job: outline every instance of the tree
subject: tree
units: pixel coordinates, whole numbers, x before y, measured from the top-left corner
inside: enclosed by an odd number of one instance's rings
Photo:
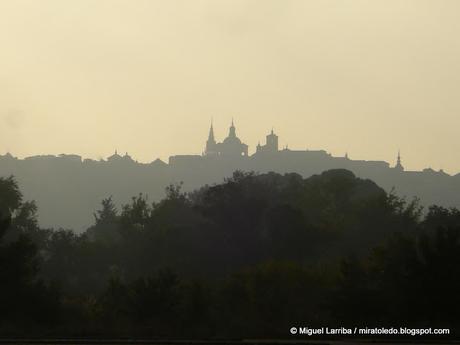
[[[40,259],[37,253],[37,247],[28,236],[27,230],[36,229],[35,208],[34,203],[22,203],[22,196],[14,179],[11,177],[6,179],[0,178],[0,282],[0,305],[2,306],[0,314],[0,328],[6,324],[18,327],[26,327],[31,324],[55,321],[57,315],[59,304],[57,292],[53,289],[48,287],[38,276]],[[4,236],[14,229],[17,236]]]

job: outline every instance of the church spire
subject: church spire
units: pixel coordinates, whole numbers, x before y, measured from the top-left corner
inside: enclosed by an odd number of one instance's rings
[[[211,120],[211,124],[208,138],[208,141],[213,142],[215,141],[214,135],[213,124],[213,120]]]
[[[213,119],[211,119],[211,125],[210,127],[208,139],[206,143],[206,147],[204,153],[204,155],[215,155],[217,152],[217,146],[214,135],[213,124]]]
[[[395,166],[395,170],[396,169],[400,171],[404,171],[404,167],[402,166],[401,159],[400,150],[398,150],[397,161]]]

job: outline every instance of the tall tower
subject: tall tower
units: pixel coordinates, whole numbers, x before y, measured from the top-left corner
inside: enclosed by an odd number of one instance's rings
[[[217,144],[215,140],[213,126],[213,121],[211,121],[211,125],[210,128],[207,143],[206,141],[205,155],[218,155]]]
[[[277,152],[278,150],[278,136],[275,134],[274,133],[273,129],[272,129],[270,134],[266,136],[266,143],[267,151],[273,152]]]
[[[277,152],[279,151],[278,142],[278,137],[274,132],[272,128],[270,135],[269,133],[266,137],[266,144],[262,146],[259,144],[256,148],[256,152],[261,152],[272,153]]]
[[[398,150],[397,162],[394,168],[399,171],[404,171],[404,167],[402,166],[401,161],[400,151]]]

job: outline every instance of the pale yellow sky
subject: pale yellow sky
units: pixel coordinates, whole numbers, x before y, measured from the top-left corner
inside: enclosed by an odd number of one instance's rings
[[[234,116],[238,135],[253,149],[273,126],[280,137],[280,144],[299,149],[323,149],[341,157],[347,150],[351,159],[387,160],[393,163],[399,147],[402,153],[403,163],[408,169],[441,168],[451,173],[460,172],[459,152],[460,104],[460,1],[426,0],[298,0],[0,0],[0,154],[8,151],[20,157],[41,154],[74,153],[93,158],[106,157],[116,149],[129,152],[135,159],[147,162],[174,154],[200,154],[204,146],[212,116],[218,140],[226,136],[230,121]]]

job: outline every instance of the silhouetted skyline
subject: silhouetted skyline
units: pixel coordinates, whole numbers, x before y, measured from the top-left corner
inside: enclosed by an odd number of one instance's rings
[[[158,201],[164,194],[164,188],[171,183],[183,182],[184,190],[188,192],[207,184],[220,183],[236,171],[255,172],[297,173],[305,178],[332,169],[348,169],[360,177],[372,179],[388,192],[393,190],[398,196],[410,198],[419,197],[423,206],[434,204],[450,207],[460,207],[460,174],[449,175],[441,169],[436,171],[428,167],[420,171],[408,170],[400,151],[395,152],[394,158],[389,162],[381,160],[363,160],[349,155],[335,156],[324,150],[298,149],[294,147],[280,146],[278,132],[271,129],[255,148],[245,145],[245,137],[240,137],[240,127],[232,119],[226,136],[215,135],[216,126],[212,123],[209,128],[208,135],[202,138],[202,149],[200,154],[179,153],[171,156],[165,161],[157,158],[147,163],[138,162],[130,153],[117,148],[114,153],[104,159],[98,160],[87,159],[75,154],[42,155],[19,159],[10,154],[0,156],[0,166],[3,176],[15,175],[23,189],[26,197],[37,201],[40,211],[40,221],[43,226],[72,228],[79,232],[86,228],[91,220],[91,214],[102,198],[113,196],[115,204],[121,206],[134,195],[141,193],[148,195],[150,201]]]
[[[55,0],[0,0],[0,335],[2,342],[101,343],[149,342],[171,344],[288,344],[311,342],[335,343],[442,342],[460,340],[460,139],[460,95],[460,1],[452,0]]]
[[[0,94],[0,154],[8,152],[20,157],[42,154],[76,153],[94,160],[111,155],[115,149],[128,153],[143,163],[180,153],[201,154],[210,119],[214,117],[215,137],[224,138],[232,116],[238,124],[239,134],[254,152],[256,145],[273,126],[280,135],[280,147],[323,149],[335,156],[349,155],[356,159],[394,161],[397,150],[402,149],[406,169],[417,170],[429,167],[455,173],[460,171],[458,131],[460,124],[460,99],[457,94],[460,71],[457,62],[460,58],[460,24],[457,17],[460,7],[457,1],[410,0],[389,2],[384,0],[344,2],[340,1],[214,0],[182,2],[139,0],[134,2],[126,0],[72,0],[63,2],[59,0],[1,1],[0,8],[0,40],[2,47]]]

